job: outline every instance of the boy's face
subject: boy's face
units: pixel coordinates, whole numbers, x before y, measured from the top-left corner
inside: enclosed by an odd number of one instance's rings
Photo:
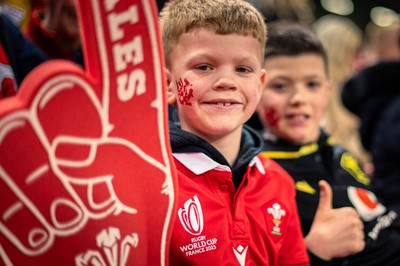
[[[271,132],[281,138],[298,144],[302,144],[317,140],[319,133],[319,127],[329,101],[330,93],[330,86],[327,79],[326,71],[323,59],[318,55],[309,53],[296,56],[278,56],[267,59],[265,65],[267,76],[258,110],[259,116],[264,126],[268,127]]]
[[[170,104],[176,103],[182,128],[209,141],[217,140],[228,135],[235,136],[240,136],[243,124],[249,119],[256,108],[261,96],[262,86],[265,76],[265,71],[261,69],[262,63],[261,44],[254,38],[250,36],[243,36],[235,34],[219,35],[207,29],[195,29],[181,35],[177,44],[171,52],[169,58],[171,63],[167,71],[169,100]]]

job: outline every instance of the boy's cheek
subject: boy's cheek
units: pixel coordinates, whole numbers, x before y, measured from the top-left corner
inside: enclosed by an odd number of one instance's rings
[[[279,114],[275,108],[273,107],[265,107],[264,110],[262,119],[271,127],[276,127],[278,124],[281,118]]]
[[[193,97],[194,96],[193,91],[193,84],[186,78],[181,78],[177,81],[176,82],[176,90],[178,103],[181,105],[191,106],[192,105],[191,100]]]

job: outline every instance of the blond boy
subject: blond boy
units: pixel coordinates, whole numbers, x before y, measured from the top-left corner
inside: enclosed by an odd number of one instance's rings
[[[290,177],[272,161],[258,155],[261,148],[261,139],[254,131],[243,125],[253,113],[260,99],[265,72],[262,68],[266,29],[262,15],[246,1],[234,0],[184,0],[180,1],[169,1],[161,12],[161,26],[166,63],[169,103],[176,106],[180,125],[170,125],[170,138],[179,180],[178,209],[175,220],[170,247],[170,265],[308,265],[308,259],[296,209],[294,184]]]

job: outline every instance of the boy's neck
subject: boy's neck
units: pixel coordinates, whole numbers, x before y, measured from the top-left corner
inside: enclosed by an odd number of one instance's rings
[[[237,159],[240,149],[240,145],[242,132],[241,130],[228,135],[221,138],[217,138],[212,140],[208,140],[210,144],[214,146],[225,158],[231,167],[233,166]]]

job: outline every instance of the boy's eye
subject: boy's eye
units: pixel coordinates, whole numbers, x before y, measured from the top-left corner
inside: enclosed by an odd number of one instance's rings
[[[284,83],[275,83],[268,86],[270,87],[270,88],[276,91],[282,91],[286,89],[287,87],[288,86]]]
[[[237,72],[242,73],[247,73],[253,71],[248,67],[237,67],[236,70]]]
[[[315,81],[311,81],[307,83],[307,87],[312,88],[312,89],[320,87],[320,84],[322,83]]]
[[[212,67],[208,65],[204,64],[203,65],[199,65],[195,66],[195,69],[203,71],[212,70]]]

